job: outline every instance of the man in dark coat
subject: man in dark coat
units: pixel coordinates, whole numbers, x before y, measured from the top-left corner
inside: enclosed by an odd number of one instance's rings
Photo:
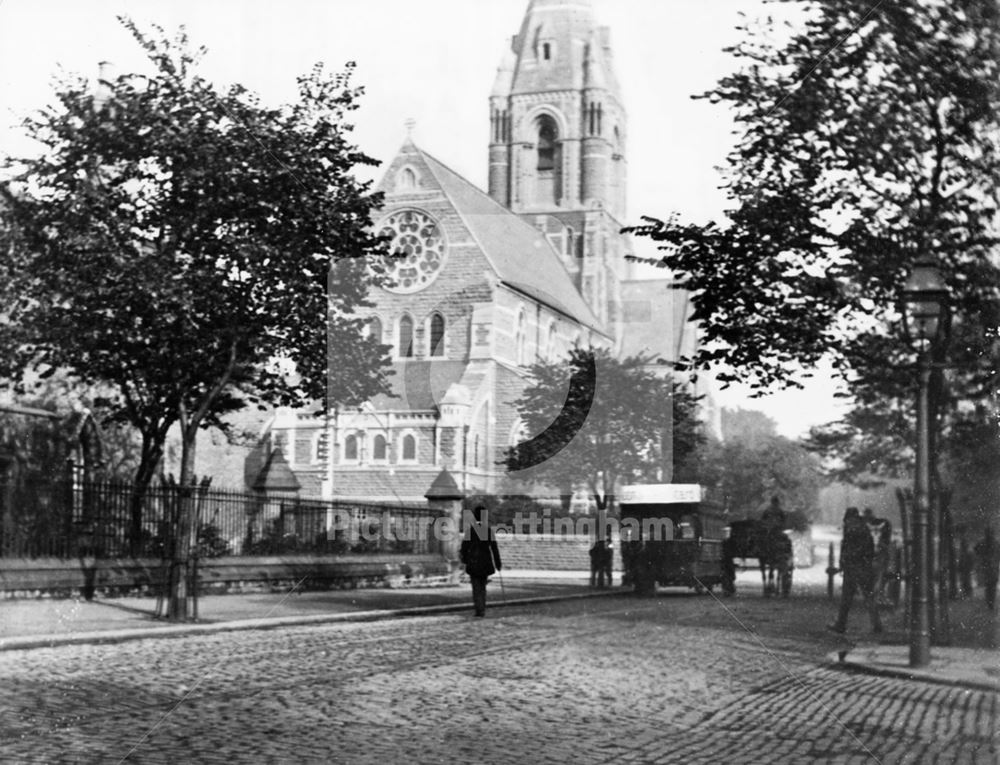
[[[605,587],[605,581],[606,571],[608,567],[606,559],[608,556],[607,546],[604,540],[597,540],[593,545],[589,552],[591,565],[590,578],[590,586]]]
[[[875,550],[874,543],[868,528],[856,507],[849,507],[845,513],[843,524],[843,536],[840,553],[840,570],[843,575],[841,602],[836,622],[827,626],[830,630],[840,633],[845,633],[852,600],[856,592],[860,590],[868,608],[873,632],[878,633],[883,631],[873,590],[874,580],[874,562]]]
[[[475,616],[480,617],[485,616],[486,600],[486,588],[488,577],[502,568],[498,546],[488,525],[488,517],[484,522],[483,517],[485,507],[480,505],[475,508],[473,512],[476,523],[466,529],[465,538],[460,547],[460,558],[471,581]]]

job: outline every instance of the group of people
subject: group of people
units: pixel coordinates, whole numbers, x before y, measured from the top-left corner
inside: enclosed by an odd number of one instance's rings
[[[883,631],[878,609],[878,601],[890,570],[892,549],[892,528],[887,520],[876,518],[870,508],[861,514],[856,507],[848,507],[844,516],[839,568],[843,576],[842,595],[836,620],[827,627],[838,633],[845,632],[852,602],[856,594],[861,594],[868,609],[873,633]],[[1000,578],[1000,550],[991,530],[988,526],[984,537],[971,551],[963,538],[960,542],[957,562],[958,592],[962,597],[970,597],[972,593],[972,572],[978,559],[988,608],[994,609],[998,578]]]

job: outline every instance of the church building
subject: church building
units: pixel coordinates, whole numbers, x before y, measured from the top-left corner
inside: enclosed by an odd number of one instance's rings
[[[589,0],[531,0],[520,28],[503,56],[489,100],[488,191],[481,190],[407,138],[389,165],[378,187],[386,195],[375,228],[389,237],[396,254],[387,286],[376,289],[368,315],[370,330],[392,349],[391,392],[350,410],[331,410],[325,418],[294,410],[278,410],[268,432],[271,446],[281,448],[305,496],[391,502],[420,502],[437,475],[446,468],[464,493],[504,493],[510,485],[500,464],[506,450],[524,436],[513,403],[527,386],[526,370],[535,362],[563,360],[572,347],[607,347],[624,356],[642,352],[673,360],[693,341],[677,311],[670,281],[630,279],[630,240],[620,232],[625,225],[628,121],[614,69],[609,29],[597,25]]]

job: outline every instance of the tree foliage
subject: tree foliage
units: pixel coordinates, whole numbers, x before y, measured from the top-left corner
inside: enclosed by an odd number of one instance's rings
[[[702,97],[731,108],[741,136],[726,165],[726,188],[733,204],[726,221],[695,224],[651,219],[635,231],[664,244],[662,264],[678,274],[692,291],[695,311],[706,341],[695,359],[702,364],[721,362],[732,367],[722,380],[742,378],[758,386],[795,383],[793,361],[809,365],[833,351],[843,370],[886,369],[909,357],[896,339],[870,345],[888,326],[898,338],[895,297],[916,257],[933,254],[941,263],[955,297],[956,321],[972,337],[996,339],[998,275],[990,256],[997,246],[998,177],[1000,173],[1000,11],[992,0],[909,0],[876,4],[861,0],[801,1],[805,21],[777,43],[777,21],[743,27],[745,40],[729,50],[745,66]]]
[[[710,488],[732,517],[759,517],[773,497],[777,497],[790,517],[812,518],[817,510],[819,491],[825,481],[819,459],[801,444],[777,434],[774,421],[759,412],[724,409],[722,415],[724,441],[711,441],[704,446],[699,457],[697,469],[699,481]]]
[[[795,370],[828,355],[848,382],[857,410],[850,418],[816,434],[821,446],[856,470],[880,453],[890,472],[906,468],[916,382],[914,349],[902,336],[897,296],[915,260],[931,256],[941,268],[951,294],[950,342],[935,345],[931,397],[934,444],[947,449],[955,412],[989,402],[1000,384],[1000,216],[1000,8],[994,0],[900,0],[878,4],[862,0],[810,0],[794,4],[802,13],[788,28],[771,19],[744,27],[744,40],[729,50],[743,66],[701,97],[729,107],[737,120],[739,139],[728,160],[724,183],[733,205],[725,221],[702,224],[650,219],[635,231],[663,244],[663,264],[681,277],[690,290],[705,342],[693,359],[698,365],[724,364],[723,382],[741,379],[761,390],[771,385],[801,385]],[[984,411],[996,411],[995,398]]]
[[[107,385],[114,392],[104,403],[115,420],[133,423],[144,438],[139,481],[148,481],[159,460],[168,428],[179,422],[185,450],[181,474],[190,479],[196,432],[246,404],[298,405],[325,400],[329,342],[331,396],[355,403],[382,389],[383,348],[366,336],[354,310],[363,305],[371,277],[364,259],[380,251],[380,240],[370,232],[370,212],[381,200],[351,174],[355,166],[375,163],[350,143],[348,117],[363,92],[350,84],[352,66],[329,76],[320,64],[298,80],[298,101],[285,107],[267,107],[240,84],[221,90],[198,73],[197,63],[204,50],[192,50],[183,31],[172,41],[158,28],[151,35],[122,19],[153,64],[152,75],[125,75],[95,87],[80,77],[61,84],[54,105],[25,120],[25,130],[43,147],[40,156],[7,162],[18,173],[3,186],[4,255],[0,264],[8,320],[0,332],[5,377],[19,380],[22,369],[67,370],[85,385]],[[334,264],[336,283],[327,289]]]
[[[508,450],[506,468],[516,473],[516,477],[565,489],[586,488],[601,509],[607,507],[608,498],[621,483],[662,479],[665,454],[672,450],[674,463],[681,463],[699,448],[703,438],[697,416],[697,398],[682,385],[651,371],[652,361],[642,356],[619,360],[603,349],[573,349],[567,362],[539,363],[530,368],[531,383],[515,404],[528,433],[535,437]],[[664,450],[664,439],[671,439]]]

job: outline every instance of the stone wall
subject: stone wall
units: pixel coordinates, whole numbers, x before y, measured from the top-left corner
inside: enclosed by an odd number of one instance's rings
[[[540,535],[520,536],[508,535],[498,541],[502,561],[505,569],[518,570],[565,571],[589,571],[590,565],[589,550],[593,542],[588,535]],[[614,570],[621,570],[620,549],[614,544]]]
[[[285,591],[296,584],[301,589],[326,589],[339,587],[384,586],[413,583],[422,579],[437,579],[451,574],[452,566],[439,555],[385,555],[299,556],[273,556],[214,558],[203,562],[199,569],[199,583],[201,592],[254,591]],[[82,559],[75,561],[42,558],[4,560],[0,569],[0,598],[67,597],[102,595],[156,595],[165,577],[162,562],[156,559]]]

